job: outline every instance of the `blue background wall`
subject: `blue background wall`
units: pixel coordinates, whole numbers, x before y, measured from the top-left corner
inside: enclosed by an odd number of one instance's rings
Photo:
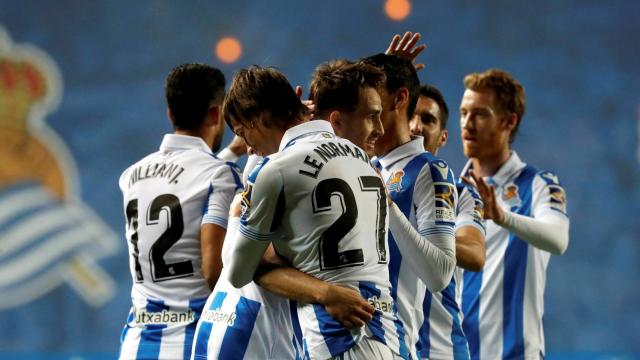
[[[382,0],[312,1],[134,1],[60,1],[1,0],[0,22],[15,44],[32,44],[48,54],[58,65],[64,86],[61,103],[45,120],[59,135],[76,163],[81,190],[79,196],[117,234],[120,242],[116,252],[99,260],[99,264],[116,283],[115,293],[100,307],[91,306],[65,283],[34,301],[0,311],[0,351],[18,356],[20,352],[117,354],[120,331],[130,305],[130,279],[123,227],[123,213],[117,182],[120,172],[129,164],[158,147],[163,134],[171,130],[165,114],[163,80],[172,67],[182,62],[205,62],[221,68],[230,81],[235,69],[253,64],[278,66],[294,84],[307,85],[312,69],[321,62],[337,57],[356,58],[384,50],[392,34],[410,30],[422,32],[428,48],[421,58],[428,66],[419,76],[442,89],[452,109],[449,145],[440,153],[458,171],[464,164],[459,137],[457,109],[463,90],[463,75],[495,66],[508,70],[523,83],[527,91],[527,111],[514,147],[526,162],[558,172],[567,192],[571,219],[571,243],[566,255],[552,258],[548,272],[545,324],[548,353],[556,357],[626,354],[631,357],[640,355],[640,308],[636,304],[640,294],[639,164],[640,100],[640,1],[412,1],[412,13],[401,23],[385,17]],[[238,62],[224,65],[214,57],[214,43],[226,34],[238,38],[245,48]]]

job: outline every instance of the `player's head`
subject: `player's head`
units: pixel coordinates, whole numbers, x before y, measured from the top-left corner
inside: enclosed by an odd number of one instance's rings
[[[438,149],[446,144],[448,137],[447,125],[448,117],[448,107],[441,92],[435,86],[428,84],[420,86],[420,94],[414,114],[410,122],[410,129],[413,135],[423,136],[425,149],[433,154],[437,154]]]
[[[515,138],[519,126],[525,111],[525,91],[522,85],[506,71],[491,69],[481,73],[471,73],[464,78],[465,90],[460,107],[461,125],[463,148],[466,156],[472,158],[481,158],[490,157],[508,148]]]
[[[384,86],[379,91],[383,105],[382,122],[386,134],[377,142],[376,153],[380,154],[389,149],[383,149],[390,138],[398,136],[398,131],[408,132],[408,126],[409,120],[412,116],[415,109],[419,94],[420,83],[416,72],[413,66],[409,60],[393,55],[387,55],[382,53],[362,59],[363,62],[370,64],[379,68],[384,72],[386,79]]]
[[[265,156],[278,151],[280,141],[286,130],[306,120],[309,113],[308,108],[303,105],[285,76],[275,68],[255,66],[246,69],[242,69],[236,73],[224,101],[222,113],[225,120],[235,133],[241,137],[259,154]]]
[[[224,96],[225,77],[220,70],[204,64],[184,64],[176,67],[167,76],[165,84],[165,93],[168,106],[168,115],[175,131],[181,131],[201,135],[207,143],[211,144],[214,151],[219,148],[224,132],[224,125],[219,116],[219,112]]]
[[[309,97],[315,105],[315,117],[327,120],[331,123],[337,135],[349,140],[366,151],[369,156],[373,156],[375,142],[384,132],[381,121],[382,103],[377,89],[384,84],[385,77],[383,72],[377,68],[364,63],[352,63],[345,60],[335,60],[319,65],[316,69],[311,80]]]

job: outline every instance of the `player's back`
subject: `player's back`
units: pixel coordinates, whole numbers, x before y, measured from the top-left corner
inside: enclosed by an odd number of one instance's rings
[[[336,356],[347,350],[363,338],[370,338],[386,344],[396,353],[405,355],[406,349],[400,351],[402,326],[396,319],[396,308],[389,291],[387,236],[388,222],[386,196],[383,183],[371,165],[365,152],[347,140],[337,138],[334,134],[325,132],[292,140],[281,152],[265,159],[256,176],[256,190],[262,181],[270,183],[271,198],[278,201],[271,205],[273,215],[263,220],[270,222],[271,231],[278,230],[282,235],[272,241],[278,253],[291,261],[294,267],[319,279],[353,288],[377,308],[374,317],[365,328],[349,331],[331,317],[322,306],[314,304],[298,304],[298,316],[303,329],[306,353],[313,359]],[[250,198],[252,211],[261,204]],[[252,230],[240,227],[244,234]]]
[[[124,171],[120,178],[120,185],[123,195],[130,268],[133,282],[131,295],[133,306],[122,335],[121,358],[164,358],[189,357],[191,341],[198,317],[210,292],[201,270],[200,229],[203,222],[212,223],[226,228],[228,205],[234,192],[230,187],[240,186],[238,175],[230,165],[214,157],[202,139],[188,136],[166,135],[159,151],[147,156]],[[212,194],[217,187],[221,191],[215,198]],[[233,185],[234,178],[238,179]]]

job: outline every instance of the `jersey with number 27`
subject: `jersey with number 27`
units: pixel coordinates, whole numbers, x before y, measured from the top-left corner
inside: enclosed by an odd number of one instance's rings
[[[349,287],[360,292],[362,296],[376,307],[374,318],[364,328],[348,330],[330,316],[322,305],[298,303],[297,310],[303,333],[305,354],[312,359],[324,359],[340,355],[365,337],[382,342],[398,354],[400,347],[394,302],[391,298],[387,264],[388,260],[387,239],[388,219],[385,190],[382,181],[371,165],[365,152],[347,140],[336,138],[328,121],[314,120],[289,129],[284,136],[278,153],[266,158],[250,177],[249,186],[253,188],[244,201],[244,212],[241,220],[240,233],[255,241],[272,241],[278,253],[291,261],[294,267],[321,280]]]
[[[124,171],[120,178],[119,184],[123,194],[130,268],[133,282],[131,294],[133,306],[122,334],[120,358],[152,359],[157,358],[189,358],[195,327],[210,290],[201,272],[200,228],[202,224],[213,224],[226,228],[229,207],[235,193],[242,189],[239,170],[234,164],[217,159],[201,138],[181,135],[169,134],[164,137],[160,150],[147,156]]]

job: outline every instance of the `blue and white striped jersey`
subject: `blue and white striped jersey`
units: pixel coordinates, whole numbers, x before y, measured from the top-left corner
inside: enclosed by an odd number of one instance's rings
[[[424,343],[420,342],[418,353],[421,358],[441,359],[470,359],[467,341],[462,328],[462,321],[463,317],[460,305],[461,303],[463,269],[457,267],[450,284],[441,292],[433,295],[430,299],[431,302],[437,302],[438,306],[429,303],[430,323],[445,324],[445,327],[433,327],[425,323],[421,328],[420,338]],[[466,226],[473,226],[485,235],[485,222],[483,218],[483,203],[476,189],[458,179],[456,186],[459,197],[457,205],[455,229]],[[426,299],[430,298],[425,294]],[[450,301],[454,298],[455,302]]]
[[[242,189],[239,170],[234,164],[217,159],[201,138],[181,135],[169,134],[164,137],[159,151],[147,156],[124,171],[120,178],[119,184],[123,194],[130,265],[133,283],[131,294],[133,306],[122,334],[120,359],[189,359],[192,340],[198,318],[210,291],[201,272],[200,233],[201,224],[211,223],[226,228],[229,207],[235,193]]]
[[[257,359],[272,360],[302,359],[302,354],[300,349],[301,333],[294,334],[294,324],[291,319],[290,302],[261,288],[253,282],[239,289],[234,288],[226,279],[224,272],[206,304],[197,326],[191,359],[199,360],[210,359]]]
[[[486,222],[483,217],[484,211],[484,205],[480,196],[476,189],[472,186],[466,183],[462,179],[458,179],[456,186],[459,198],[456,216],[456,229],[466,226],[471,226],[477,228],[484,236],[486,233]]]
[[[449,236],[453,243],[457,197],[457,193],[452,172],[444,161],[424,150],[422,137],[417,137],[409,142],[400,146],[376,161],[387,184],[390,196],[421,235],[442,234]],[[403,257],[396,244],[393,232],[390,237],[390,274],[392,286],[392,294],[398,303],[399,315],[407,333],[407,341],[415,358],[425,355],[433,357],[439,356],[451,358],[454,351],[451,346],[447,347],[443,344],[438,344],[441,353],[434,351],[437,339],[451,339],[453,321],[458,318],[459,311],[455,297],[455,284],[440,293],[431,294],[424,283],[408,263],[403,261]],[[461,334],[460,346],[467,344]]]
[[[514,359],[531,358],[540,359],[545,350],[542,320],[544,305],[544,293],[546,274],[550,253],[536,248],[491,221],[487,221],[486,260],[483,272],[464,272],[462,306],[464,314],[463,327],[468,339],[472,359]],[[506,210],[530,217],[553,216],[567,222],[565,193],[556,175],[548,171],[540,171],[522,162],[516,153],[512,152],[510,157],[494,176],[484,179],[490,184],[495,186],[499,204]],[[470,167],[469,162],[462,173],[467,173]]]
[[[303,331],[305,355],[312,359],[324,359],[340,355],[365,337],[382,342],[399,355],[407,356],[406,349],[402,352],[400,335],[402,328],[395,315],[396,307],[389,290],[387,238],[388,220],[384,185],[372,167],[365,152],[347,140],[336,137],[330,124],[322,120],[314,120],[291,128],[284,134],[279,152],[266,158],[249,179],[249,191],[245,199],[240,231],[243,236],[256,241],[272,241],[278,253],[291,261],[294,267],[319,279],[356,289],[377,308],[373,318],[364,328],[349,330],[333,319],[321,305],[298,303],[297,314]]]

